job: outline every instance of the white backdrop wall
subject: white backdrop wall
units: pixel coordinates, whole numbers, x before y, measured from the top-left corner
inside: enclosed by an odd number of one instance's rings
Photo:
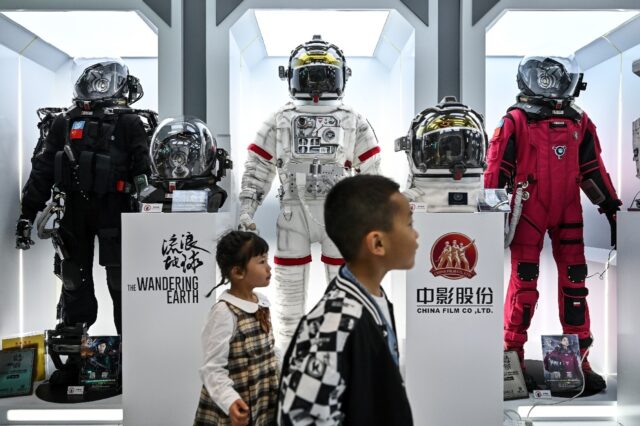
[[[182,0],[170,0],[171,6],[171,26],[165,22],[142,0],[113,0],[106,2],[99,0],[86,0],[82,2],[80,7],[77,0],[58,0],[54,2],[43,0],[1,0],[2,10],[10,11],[15,10],[27,11],[31,10],[46,11],[85,10],[90,11],[113,10],[137,10],[157,29],[158,39],[158,56],[159,60],[158,75],[158,85],[162,86],[162,90],[158,92],[158,106],[161,117],[169,117],[182,114],[183,109],[182,60]]]
[[[34,231],[33,238],[36,244],[33,248],[22,253],[23,261],[24,303],[24,331],[42,331],[44,326],[50,327],[55,325],[55,310],[57,302],[57,290],[56,279],[52,272],[53,264],[53,252],[50,241],[38,240]],[[24,57],[21,57],[20,77],[21,81],[19,96],[23,99],[21,111],[22,117],[22,184],[26,183],[31,169],[31,158],[39,136],[37,125],[38,121],[36,110],[41,107],[58,105],[55,95],[56,74],[50,70],[39,65]],[[19,199],[15,193],[10,199],[16,210],[19,215]],[[16,215],[9,223],[11,229],[15,230]],[[9,239],[11,244],[15,245],[15,237]],[[51,318],[51,320],[43,323],[43,319]]]
[[[491,137],[494,130],[504,115],[508,107],[515,103],[515,98],[519,91],[516,80],[517,67],[522,57],[500,56],[486,56],[486,74],[485,83],[486,89],[485,106],[485,125],[488,136]]]
[[[24,282],[22,299],[28,303],[37,315],[24,315],[24,322],[20,324],[20,252],[15,249],[15,226],[19,213],[19,193],[28,175],[30,168],[30,159],[37,141],[38,135],[36,109],[53,102],[55,74],[51,71],[22,56],[0,45],[2,61],[2,90],[3,98],[0,104],[0,126],[2,134],[0,138],[0,160],[4,174],[4,182],[1,195],[3,200],[0,218],[2,225],[2,268],[5,281],[0,288],[0,297],[3,307],[0,311],[0,336],[16,334],[22,331],[42,330],[42,325],[38,325],[40,315],[55,317],[56,287],[52,273],[44,273],[52,268],[51,247],[45,243],[37,244],[28,251],[23,253],[22,258],[28,267],[24,269]],[[20,165],[22,169],[22,178],[20,174]]]
[[[19,93],[17,84],[18,66],[18,55],[0,45],[0,76],[0,92],[4,101],[0,103],[0,165],[4,173],[3,185],[0,185],[0,196],[5,202],[0,203],[0,219],[4,225],[0,231],[0,243],[2,247],[0,259],[0,267],[3,272],[3,279],[0,288],[0,299],[2,307],[0,311],[0,334],[12,332],[18,326],[19,310],[18,282],[19,278],[19,258],[18,253],[14,248],[15,241],[14,237],[16,216],[19,208],[9,200],[14,199],[19,187],[18,148],[18,133],[19,115],[16,107]]]
[[[621,148],[618,137],[618,122],[620,115],[619,101],[620,67],[620,56],[610,59],[585,71],[584,79],[588,84],[587,90],[581,94],[576,103],[586,111],[596,126],[602,150],[601,155],[611,177],[614,186],[618,192],[618,196],[622,197],[620,190],[621,182],[619,178],[620,166],[617,153]],[[585,245],[603,248],[610,248],[610,233],[607,219],[597,211],[598,207],[594,205],[582,194],[582,203],[584,215]],[[629,134],[631,132],[629,123],[628,128]]]

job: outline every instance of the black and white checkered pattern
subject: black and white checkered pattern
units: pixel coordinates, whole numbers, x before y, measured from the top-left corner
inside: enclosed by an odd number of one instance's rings
[[[282,425],[339,425],[345,416],[341,411],[340,397],[346,388],[346,383],[340,372],[344,371],[342,356],[346,341],[365,310],[369,311],[377,323],[381,325],[382,321],[377,311],[368,298],[361,293],[365,291],[339,275],[330,285],[324,296],[309,314],[301,322],[294,338],[288,365],[284,367],[280,395],[280,409]]]

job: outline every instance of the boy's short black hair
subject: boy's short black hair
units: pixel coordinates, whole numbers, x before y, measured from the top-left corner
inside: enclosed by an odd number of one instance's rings
[[[325,227],[328,235],[336,245],[346,262],[353,260],[357,255],[365,235],[373,230],[390,231],[393,226],[393,217],[397,208],[390,200],[393,194],[399,191],[399,185],[391,179],[378,175],[359,175],[343,179],[334,186],[326,198],[324,209]]]

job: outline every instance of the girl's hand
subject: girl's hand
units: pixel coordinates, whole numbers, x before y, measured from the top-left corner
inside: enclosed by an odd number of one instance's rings
[[[229,416],[233,426],[247,426],[249,423],[249,407],[242,399],[238,399],[232,403],[229,409]]]

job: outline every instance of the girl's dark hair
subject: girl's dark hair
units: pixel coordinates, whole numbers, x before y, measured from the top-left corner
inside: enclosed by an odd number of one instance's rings
[[[268,243],[257,234],[250,232],[232,230],[224,234],[218,241],[216,249],[216,261],[221,271],[221,278],[218,284],[207,294],[207,298],[215,288],[230,282],[230,278],[231,270],[236,266],[244,270],[252,257],[261,256],[267,253],[269,249]]]

